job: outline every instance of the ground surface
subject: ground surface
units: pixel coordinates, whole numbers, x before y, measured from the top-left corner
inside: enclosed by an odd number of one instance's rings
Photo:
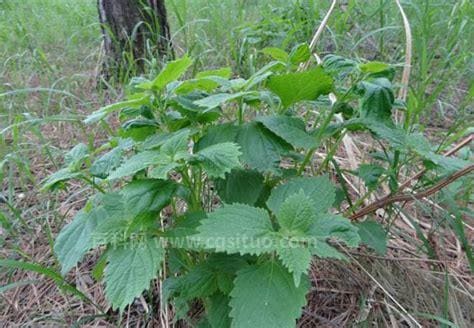
[[[84,203],[91,191],[79,184],[70,185],[67,191],[53,194],[40,191],[42,180],[61,165],[64,152],[78,142],[98,143],[103,137],[100,128],[86,127],[80,122],[86,114],[121,97],[121,88],[119,82],[106,89],[97,88],[101,51],[101,39],[94,0],[47,0],[0,0],[0,170],[2,203],[0,207],[0,257],[34,262],[55,269],[59,266],[50,249],[55,235]],[[448,320],[459,327],[472,327],[474,320],[474,282],[458,240],[443,224],[447,219],[439,198],[407,208],[411,220],[397,220],[391,232],[387,257],[379,257],[364,249],[354,251],[351,264],[321,260],[314,263],[312,274],[313,288],[300,323],[302,327],[388,326],[397,327],[417,326],[413,319],[424,326],[436,326]],[[196,69],[229,65],[238,74],[246,76],[256,69],[252,58],[263,45],[286,46],[309,40],[315,27],[328,8],[328,1],[273,1],[169,0],[167,4],[171,19],[177,53],[189,52],[198,62]],[[431,140],[439,140],[446,130],[459,124],[472,124],[472,103],[466,102],[473,71],[474,7],[467,1],[404,1],[414,32],[414,62],[409,101],[412,109],[419,112],[420,123]],[[66,278],[98,305],[87,304],[57,288],[53,282],[35,273],[0,268],[0,295],[0,326],[87,326],[98,327],[117,326],[160,326],[160,313],[150,305],[150,297],[137,301],[121,319],[107,308],[102,288],[90,275],[96,255],[92,254]],[[394,0],[348,1],[338,7],[318,48],[321,53],[334,52],[352,57],[374,59],[400,65],[404,59],[403,27]],[[420,234],[428,239],[436,253],[435,259],[427,257]],[[465,217],[467,237],[473,243],[474,219]],[[362,138],[354,141],[362,151],[367,146]],[[342,149],[339,155],[351,167]],[[156,71],[159,65],[151,65],[147,70]]]

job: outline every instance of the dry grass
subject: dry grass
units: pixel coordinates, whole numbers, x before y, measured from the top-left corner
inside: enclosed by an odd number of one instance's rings
[[[442,226],[443,211],[435,195],[430,199],[411,204],[404,209],[404,213],[378,213],[377,221],[392,223],[388,254],[382,258],[363,248],[351,251],[352,263],[315,260],[311,272],[312,288],[307,297],[308,303],[299,322],[300,327],[418,327],[438,327],[440,323],[426,315],[449,318],[460,328],[472,327],[474,320],[474,280],[461,246],[453,231]],[[0,294],[0,327],[63,327],[75,325],[82,327],[163,327],[163,320],[168,321],[172,327],[190,327],[184,322],[173,323],[173,308],[169,309],[166,319],[159,307],[159,281],[155,281],[153,290],[129,307],[121,318],[108,307],[104,297],[103,286],[92,278],[91,273],[99,255],[91,253],[66,278],[93,301],[94,306],[60,290],[52,281],[34,273],[16,270],[0,272],[0,287],[13,282],[22,284]],[[97,130],[84,130],[77,125],[66,123],[49,123],[39,126],[43,141],[33,131],[21,130],[23,155],[29,162],[29,171],[36,181],[29,181],[20,170],[16,172],[13,181],[15,188],[15,205],[26,224],[19,224],[14,235],[8,235],[0,252],[0,258],[17,258],[57,269],[58,264],[51,250],[52,239],[83,205],[91,191],[80,184],[71,184],[67,191],[54,196],[38,193],[38,182],[57,169],[44,153],[44,149],[52,151],[55,159],[78,142],[86,142],[91,134],[98,144],[101,138],[96,136]],[[22,66],[21,75],[5,70],[1,76],[4,91],[28,87],[33,88],[53,84],[67,75],[68,85],[85,103],[73,103],[66,97],[52,97],[36,92],[11,102],[3,102],[4,107],[24,111],[54,113],[82,115],[119,96],[115,94],[106,95],[95,88],[96,53],[87,57],[81,54],[69,61],[63,54],[50,61],[62,64],[62,68],[55,67],[50,81],[44,72],[45,68],[33,64]],[[350,169],[367,160],[363,155],[371,149],[372,143],[365,135],[345,143],[335,158],[342,167]],[[426,117],[428,134],[434,139],[456,120],[457,111],[453,109],[461,102],[468,88],[464,81],[454,87],[460,91],[446,113]],[[412,222],[416,223],[435,251],[436,259],[428,258]],[[464,217],[467,239],[474,244],[474,218]],[[360,181],[347,179],[354,187],[350,192],[355,199],[364,191]],[[19,66],[31,60],[29,56],[17,57],[8,60]],[[198,318],[203,309],[197,303],[191,316]],[[11,133],[5,138],[13,142]],[[380,190],[379,197],[388,190]],[[7,233],[0,228],[0,236]],[[1,190],[7,190],[6,181]],[[316,156],[315,167],[320,157]]]
[[[440,260],[431,260],[422,255],[415,244],[402,241],[408,235],[415,238],[412,228],[400,226],[400,230],[405,228],[403,236],[392,235],[389,253],[384,257],[377,257],[363,249],[352,252],[353,262],[349,263],[334,261],[314,261],[311,272],[312,288],[307,297],[308,303],[299,322],[300,327],[349,327],[357,323],[368,326],[413,327],[418,326],[403,311],[399,305],[413,315],[422,327],[436,327],[440,324],[434,320],[424,319],[416,314],[422,313],[427,314],[440,313],[445,299],[448,312],[458,327],[469,327],[474,320],[473,304],[474,300],[474,281],[464,260],[463,254],[457,250],[454,236],[449,237]],[[108,317],[101,317],[101,312],[92,305],[60,292],[52,281],[42,278],[36,274],[23,271],[16,271],[7,279],[11,281],[32,281],[28,285],[17,287],[3,294],[1,300],[0,327],[47,327],[70,326],[79,322],[81,327],[113,327],[119,322],[118,316],[110,311],[105,300],[102,286],[91,278],[91,272],[97,257],[91,254],[67,278],[102,309]],[[157,285],[146,299],[138,300],[127,310],[122,319],[121,324],[127,327],[161,327],[159,307],[151,301],[158,301]],[[48,265],[54,264],[49,247],[45,241],[46,237],[43,231],[35,231],[34,237],[24,241],[20,247],[30,256],[32,261]],[[175,327],[188,326],[183,323],[177,323]],[[446,295],[446,284],[448,280],[449,290]]]

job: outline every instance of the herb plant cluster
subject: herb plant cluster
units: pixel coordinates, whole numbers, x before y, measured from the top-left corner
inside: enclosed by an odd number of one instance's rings
[[[199,325],[212,327],[261,328],[294,327],[305,303],[310,284],[308,273],[313,257],[347,260],[340,247],[356,247],[362,242],[382,253],[385,249],[385,230],[373,220],[355,225],[344,215],[355,209],[345,186],[338,186],[326,175],[332,162],[331,156],[345,135],[360,131],[370,134],[384,146],[384,152],[373,154],[373,163],[362,164],[353,174],[359,176],[371,191],[385,180],[395,192],[400,163],[417,160],[423,161],[427,168],[450,172],[466,165],[464,161],[438,155],[422,136],[394,123],[392,117],[395,109],[403,110],[404,104],[395,100],[393,86],[394,68],[379,62],[361,62],[333,55],[327,56],[322,64],[300,72],[301,64],[312,59],[308,45],[300,44],[289,53],[277,48],[265,48],[262,53],[273,60],[248,79],[234,78],[228,68],[200,72],[185,81],[181,79],[194,62],[186,56],[170,63],[153,79],[136,78],[131,83],[125,100],[105,107],[91,114],[85,121],[89,124],[102,124],[110,133],[109,141],[95,148],[80,143],[67,154],[65,167],[48,178],[44,186],[52,189],[63,186],[69,179],[83,179],[98,191],[57,237],[54,249],[62,267],[62,273],[66,274],[92,249],[98,249],[102,254],[94,271],[94,278],[104,280],[106,297],[113,307],[121,312],[147,289],[154,278],[163,278],[162,299],[174,305],[178,319],[185,319],[196,299],[206,309]],[[314,152],[324,145],[329,153],[318,168],[312,165]],[[116,112],[122,124],[117,132],[112,131],[104,119]],[[331,92],[338,100],[334,103],[327,97]],[[342,203],[353,205],[345,212]]]

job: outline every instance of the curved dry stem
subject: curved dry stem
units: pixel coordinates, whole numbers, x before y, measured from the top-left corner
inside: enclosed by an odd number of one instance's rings
[[[395,0],[398,7],[403,20],[403,22],[405,33],[406,42],[405,59],[405,63],[404,67],[401,81],[402,85],[398,96],[400,100],[406,101],[407,96],[408,92],[408,88],[411,71],[412,51],[412,33],[409,21],[403,8],[399,0]]]
[[[313,52],[315,48],[317,43],[321,37],[322,33],[327,25],[329,19],[337,3],[337,0],[333,0],[333,1],[328,11],[322,21],[320,25],[314,34],[309,46],[310,47],[310,51]],[[299,71],[307,69],[310,63],[310,60],[309,60],[299,67]]]

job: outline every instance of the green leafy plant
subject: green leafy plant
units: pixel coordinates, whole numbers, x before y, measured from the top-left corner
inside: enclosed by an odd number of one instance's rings
[[[89,124],[100,122],[105,125],[108,115],[117,114],[122,124],[119,130],[111,133],[108,142],[93,150],[79,144],[66,155],[66,166],[44,181],[45,188],[62,187],[69,179],[83,179],[98,191],[56,238],[54,249],[61,264],[61,273],[66,274],[93,248],[103,253],[94,272],[95,278],[104,280],[106,296],[113,308],[122,311],[149,287],[152,280],[160,276],[164,279],[163,300],[174,303],[178,319],[185,319],[191,303],[197,300],[206,308],[201,323],[214,327],[293,327],[301,313],[310,284],[308,273],[313,257],[347,260],[340,247],[357,247],[362,241],[380,253],[386,251],[386,231],[375,221],[354,224],[348,219],[383,181],[388,181],[393,192],[397,192],[400,166],[419,158],[428,168],[450,173],[467,165],[465,161],[439,155],[421,135],[398,126],[392,119],[392,111],[404,105],[395,101],[392,81],[393,69],[388,65],[376,62],[361,63],[336,56],[328,56],[320,66],[301,72],[297,67],[311,59],[308,45],[297,45],[290,53],[270,47],[261,53],[274,59],[247,79],[233,78],[229,68],[202,72],[186,80],[180,80],[193,62],[187,56],[169,63],[154,80],[136,79],[131,83],[125,100],[105,107],[91,114],[85,121]],[[333,154],[345,134],[362,131],[370,134],[383,145],[384,153],[373,154],[373,163],[363,163],[357,171],[349,173],[360,177],[368,187],[367,194],[355,202],[345,193],[349,206],[344,208],[338,193],[346,187],[337,185],[328,177]],[[316,170],[312,163],[315,151],[323,145],[329,148],[327,156]],[[338,101],[331,104],[328,96],[332,92]]]

